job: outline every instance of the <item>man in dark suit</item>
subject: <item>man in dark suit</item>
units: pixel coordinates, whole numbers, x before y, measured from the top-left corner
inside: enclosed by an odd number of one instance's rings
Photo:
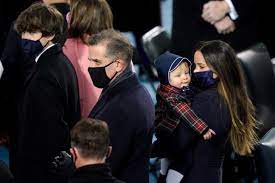
[[[95,86],[103,89],[100,99],[90,113],[89,117],[102,120],[107,122],[110,129],[110,139],[113,152],[107,160],[110,164],[114,176],[128,183],[145,183],[149,181],[149,152],[151,144],[154,118],[154,106],[149,94],[139,81],[135,73],[133,73],[130,64],[133,53],[133,49],[128,40],[119,32],[112,30],[107,30],[93,36],[89,41],[89,55],[90,65],[89,72]]]
[[[20,14],[16,21],[16,29],[22,38],[22,49],[25,56],[29,58],[35,58],[35,64],[33,68],[24,83],[24,93],[19,105],[19,114],[18,131],[17,164],[15,178],[16,182],[66,182],[66,178],[57,174],[57,172],[51,171],[55,157],[60,151],[69,150],[70,144],[70,137],[69,133],[70,129],[80,118],[79,100],[76,74],[70,62],[63,53],[60,44],[57,43],[61,36],[63,24],[63,17],[55,8],[41,3],[38,3],[31,6]]]
[[[213,0],[191,1],[174,0],[173,9],[172,42],[172,51],[180,55],[183,55],[191,59],[193,55],[192,50],[199,41],[204,41],[218,39],[225,41],[231,45],[236,51],[240,51],[260,41],[257,24],[257,1],[255,0]]]

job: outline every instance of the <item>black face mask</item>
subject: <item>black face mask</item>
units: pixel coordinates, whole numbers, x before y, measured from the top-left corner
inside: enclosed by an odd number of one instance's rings
[[[105,68],[112,64],[113,63],[115,62],[112,62],[106,65],[107,66],[99,67],[89,67],[88,70],[89,73],[94,85],[95,86],[99,88],[105,88],[116,75],[118,73],[116,72],[112,78],[110,78],[107,76]]]
[[[40,53],[41,53],[44,47],[43,46],[39,40],[35,41],[26,39],[22,39],[21,44],[21,46],[25,55],[32,58],[36,56]]]

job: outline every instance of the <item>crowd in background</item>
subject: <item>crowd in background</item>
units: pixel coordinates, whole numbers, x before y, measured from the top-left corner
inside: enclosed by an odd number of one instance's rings
[[[148,182],[149,162],[155,117],[155,108],[149,93],[140,83],[132,65],[138,65],[153,78],[150,64],[142,47],[141,40],[142,35],[160,23],[160,4],[159,0],[141,1],[83,0],[57,1],[47,0],[29,7],[34,1],[4,2],[1,9],[0,68],[0,112],[1,118],[0,143],[8,145],[10,154],[10,168],[15,177],[15,182],[68,182],[67,178],[53,160],[62,151],[70,151],[72,160],[78,171],[74,173],[71,182],[86,182],[81,178],[88,172],[104,172],[106,179],[102,178],[102,182]],[[177,139],[170,141],[164,132],[158,133],[160,140],[169,142],[157,149],[158,153],[172,161],[170,170],[184,170],[178,174],[165,173],[165,180],[158,181],[179,182],[183,179],[187,182],[196,182],[207,179],[217,183],[221,181],[220,169],[228,136],[234,151],[242,155],[250,154],[258,140],[255,134],[254,108],[247,96],[242,73],[234,51],[238,52],[260,42],[265,42],[271,57],[275,56],[273,31],[270,25],[272,21],[270,2],[226,0],[222,1],[191,1],[173,0],[172,44],[171,52],[177,54],[170,64],[165,66],[165,78],[170,85],[170,74],[182,64],[183,57],[188,57],[195,68],[194,73],[200,93],[190,100],[188,93],[180,93],[188,103],[185,107],[176,105],[177,112],[191,108],[206,122],[204,129],[190,128],[190,124],[197,123],[192,114],[192,120],[177,115],[176,126],[171,130]],[[178,154],[187,151],[186,157],[200,159],[202,161],[193,161],[183,169],[174,166],[179,164],[173,162]],[[136,40],[136,47],[132,46],[125,36],[112,28],[125,32],[133,32]],[[204,165],[206,161],[211,161],[213,170]],[[93,136],[87,135],[87,128],[94,132]],[[213,55],[218,56],[223,62],[219,64]],[[176,102],[167,100],[169,106],[166,110],[170,112],[171,102]],[[206,148],[208,151],[206,159],[202,158]],[[171,117],[161,116],[161,120],[167,118],[170,124]],[[220,115],[212,116],[216,111],[220,111]],[[191,66],[186,74],[193,72]],[[232,108],[237,102],[240,107]],[[189,121],[189,126],[181,121]],[[223,108],[217,108],[222,102]],[[206,135],[206,140],[199,135]],[[200,172],[203,168],[208,169],[204,172]],[[174,153],[166,152],[167,148]],[[90,164],[101,164],[95,167]],[[207,41],[198,45],[199,41]],[[179,175],[180,179],[172,179]],[[224,123],[218,123],[221,118]],[[235,80],[239,82],[229,84]],[[78,169],[88,165],[85,169]],[[175,66],[174,60],[178,60]],[[207,126],[209,121],[211,128]],[[180,139],[185,139],[182,143]]]

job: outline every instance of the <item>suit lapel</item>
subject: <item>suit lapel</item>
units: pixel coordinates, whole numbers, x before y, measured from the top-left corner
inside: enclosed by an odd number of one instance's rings
[[[100,111],[101,111],[106,104],[107,102],[108,97],[109,99],[108,94],[107,92],[106,94],[100,97],[100,98],[92,110],[89,116],[90,117],[94,118],[95,117],[96,117],[99,112]]]

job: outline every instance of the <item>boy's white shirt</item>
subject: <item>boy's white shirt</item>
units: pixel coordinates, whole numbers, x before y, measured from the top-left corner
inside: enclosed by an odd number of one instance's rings
[[[232,20],[236,20],[239,16],[231,0],[225,0],[225,1],[228,5],[230,10],[229,15]]]
[[[44,49],[43,50],[35,59],[35,62],[38,62],[39,59],[42,54],[47,50],[57,44],[55,43],[51,45],[50,45]]]

